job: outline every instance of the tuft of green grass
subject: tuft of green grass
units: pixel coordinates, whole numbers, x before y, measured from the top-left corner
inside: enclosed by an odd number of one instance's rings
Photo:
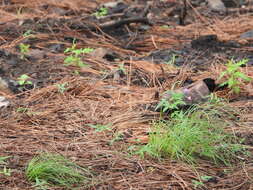
[[[87,186],[90,181],[90,171],[81,167],[58,154],[46,153],[42,153],[35,157],[29,162],[25,172],[28,180],[35,183],[35,186],[44,189],[51,186],[60,186],[68,189],[72,189],[74,187]]]
[[[224,122],[223,116],[217,108],[209,103],[209,104],[194,107],[185,112],[181,111],[177,111],[173,113],[170,120],[161,120],[154,123],[148,144],[139,149],[138,153],[142,156],[149,155],[158,159],[169,157],[169,158],[184,161],[192,164],[196,163],[197,159],[203,159],[211,161],[216,164],[220,164],[221,163],[227,165],[231,164],[237,157],[237,153],[243,153],[244,149],[243,145],[240,144],[240,139],[231,134],[225,132],[226,122]]]

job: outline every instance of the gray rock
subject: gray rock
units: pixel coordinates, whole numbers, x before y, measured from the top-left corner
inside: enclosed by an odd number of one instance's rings
[[[5,108],[9,106],[10,104],[10,103],[4,96],[0,96],[0,108]]]
[[[226,11],[226,8],[224,4],[221,0],[206,0],[208,1],[208,5],[213,11],[224,12]]]
[[[253,30],[250,30],[240,35],[240,39],[253,38]]]

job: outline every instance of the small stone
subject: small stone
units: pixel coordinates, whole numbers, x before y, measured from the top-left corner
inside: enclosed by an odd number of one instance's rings
[[[10,103],[4,96],[0,96],[0,108],[5,108],[9,106],[10,104]]]
[[[253,30],[250,30],[240,35],[240,39],[242,39],[253,38]]]
[[[224,12],[226,11],[226,8],[224,4],[221,0],[208,0],[208,5],[213,11]]]

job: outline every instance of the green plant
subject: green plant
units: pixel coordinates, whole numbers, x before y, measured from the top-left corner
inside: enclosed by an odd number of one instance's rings
[[[204,182],[205,182],[213,178],[212,176],[201,176],[199,181],[196,180],[192,180],[193,186],[194,184],[194,188],[197,188],[201,186],[204,186]]]
[[[101,8],[96,12],[92,14],[94,15],[98,18],[99,17],[106,16],[108,13],[108,9],[104,7]]]
[[[197,106],[192,108],[185,112],[181,111],[175,111],[170,121],[161,120],[153,124],[153,131],[151,132],[148,144],[142,147],[138,152],[142,157],[146,154],[159,159],[166,157],[183,161],[194,164],[197,159],[206,159],[212,161],[216,164],[221,163],[229,165],[233,160],[237,159],[237,153],[241,153],[244,151],[244,147],[240,143],[240,139],[224,131],[226,124],[222,118],[223,116],[219,111],[207,104],[208,105]]]
[[[23,113],[25,113],[29,111],[29,108],[22,107],[18,107],[16,110],[16,112]]]
[[[227,85],[232,91],[232,92],[236,93],[240,93],[240,85],[242,82],[243,81],[248,82],[252,80],[251,78],[247,76],[243,73],[240,71],[240,67],[246,64],[248,61],[247,59],[243,59],[237,62],[235,62],[232,58],[231,61],[230,59],[226,65],[226,70],[223,72],[221,74],[219,78],[220,79],[224,77],[226,77],[227,80],[220,85],[221,86]]]
[[[114,143],[114,142],[118,141],[123,140],[123,134],[119,132],[118,132],[114,134],[112,139],[110,140],[109,145],[113,145]]]
[[[4,161],[9,158],[11,157],[9,156],[2,157],[1,155],[0,160],[0,166],[4,165],[3,168],[4,169],[0,169],[0,174],[2,174],[6,176],[11,176],[11,169],[8,169],[5,165],[8,164]]]
[[[18,78],[18,81],[17,81],[20,86],[28,85],[32,85],[32,81],[27,80],[30,78],[28,75],[24,74],[22,75]]]
[[[43,187],[48,186],[61,186],[71,190],[73,186],[87,185],[90,179],[89,180],[90,171],[77,165],[58,154],[46,153],[42,153],[35,157],[29,162],[25,172],[28,180],[36,183],[35,186]]]
[[[165,64],[170,65],[174,65],[177,57],[177,55],[173,54],[171,59],[169,61],[165,62]]]
[[[107,130],[111,130],[111,124],[110,123],[105,125],[99,124],[94,125],[92,124],[87,124],[87,126],[88,126],[95,129],[95,132],[101,132]]]
[[[21,55],[21,57],[19,58],[24,59],[27,54],[29,53],[30,49],[29,50],[30,46],[31,45],[27,44],[20,43],[19,46],[20,51]]]
[[[67,89],[66,86],[68,86],[68,83],[66,82],[64,83],[55,85],[57,86],[59,92],[63,94]]]
[[[124,64],[124,63],[120,64],[119,65],[119,69],[117,69],[126,75],[126,70]]]
[[[63,52],[65,53],[69,53],[69,55],[64,59],[64,63],[67,65],[73,65],[81,67],[87,66],[82,60],[82,55],[85,54],[92,52],[95,49],[91,48],[84,48],[78,49],[76,48],[76,44],[74,40],[72,46],[73,47],[68,48]]]
[[[29,29],[28,31],[27,29],[27,31],[23,33],[23,37],[32,37],[32,33],[33,31]]]
[[[183,101],[184,95],[183,93],[170,92],[166,92],[166,93],[170,93],[171,95],[168,101],[168,99],[161,99],[161,100],[157,106],[156,109],[157,110],[161,108],[162,113],[163,112],[167,112],[165,111],[171,110],[178,109],[180,105],[185,105],[185,102]]]

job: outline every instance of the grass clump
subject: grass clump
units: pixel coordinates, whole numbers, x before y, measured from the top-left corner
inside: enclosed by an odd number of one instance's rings
[[[154,123],[152,132],[151,132],[148,144],[141,148],[138,152],[143,156],[146,154],[159,159],[167,157],[187,162],[193,164],[200,158],[214,162],[215,164],[222,163],[228,165],[235,159],[237,158],[237,153],[244,151],[243,145],[240,144],[239,139],[225,131],[226,124],[222,118],[223,117],[215,107],[208,105],[206,106],[197,106],[185,112],[181,111],[177,111],[173,113],[170,120],[161,120]]]
[[[74,187],[87,186],[90,180],[89,175],[90,177],[90,172],[86,169],[83,168],[68,160],[62,156],[58,154],[46,153],[41,153],[41,154],[33,158],[29,163],[26,169],[26,175],[29,181],[35,182],[35,187],[42,189],[46,189],[51,186],[60,186],[69,189],[73,189]]]

